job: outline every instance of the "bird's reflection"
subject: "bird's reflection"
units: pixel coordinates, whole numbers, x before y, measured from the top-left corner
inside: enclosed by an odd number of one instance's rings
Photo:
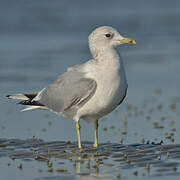
[[[97,159],[84,159],[81,157],[79,157],[74,161],[75,163],[74,169],[76,173],[80,175],[83,174],[89,174],[93,173],[98,174],[99,172],[99,167],[100,165],[98,157]]]

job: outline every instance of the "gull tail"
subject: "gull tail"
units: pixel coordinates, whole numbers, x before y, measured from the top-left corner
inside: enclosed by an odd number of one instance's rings
[[[19,94],[9,95],[5,96],[9,99],[23,100],[16,104],[27,105],[28,105],[28,107],[20,111],[25,111],[39,109],[48,109],[42,104],[38,103],[38,101],[34,101],[33,99],[38,95],[38,91],[37,93],[23,94]]]
[[[25,100],[31,100],[35,98],[38,94],[38,92],[34,92],[36,93],[23,94],[19,94],[9,95],[5,96],[9,99]]]

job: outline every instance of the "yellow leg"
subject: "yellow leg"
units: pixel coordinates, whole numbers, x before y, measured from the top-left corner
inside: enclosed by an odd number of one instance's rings
[[[81,172],[81,157],[78,157],[77,168],[77,173],[80,174]]]
[[[94,123],[94,131],[95,129],[94,138],[94,143],[93,147],[97,148],[98,146],[98,120],[95,120]]]
[[[80,135],[80,127],[79,122],[76,122],[76,128],[78,139],[78,147],[80,150],[81,152],[82,149]]]

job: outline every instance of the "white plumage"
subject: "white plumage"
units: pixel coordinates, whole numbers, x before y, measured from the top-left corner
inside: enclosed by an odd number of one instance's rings
[[[30,106],[22,111],[40,109],[48,109],[66,118],[72,119],[76,121],[78,130],[79,126],[78,122],[81,118],[87,121],[95,121],[96,123],[95,127],[97,128],[97,120],[112,111],[122,102],[126,95],[127,88],[127,84],[125,72],[123,63],[122,59],[118,53],[116,49],[117,46],[124,43],[128,43],[135,44],[136,42],[129,38],[125,38],[120,35],[114,28],[107,26],[103,26],[96,29],[90,34],[89,39],[89,47],[93,58],[85,63],[68,68],[68,71],[61,75],[53,84],[37,93],[29,94],[22,94],[10,95],[7,97],[13,99],[17,99],[24,100],[19,104],[28,105]],[[78,134],[79,148],[81,148],[80,139]],[[95,140],[95,146],[97,146],[97,142]],[[94,135],[97,136],[97,133]]]

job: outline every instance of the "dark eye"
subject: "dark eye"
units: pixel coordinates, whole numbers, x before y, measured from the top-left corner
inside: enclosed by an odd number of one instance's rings
[[[111,38],[111,34],[107,33],[109,34],[105,34],[105,36],[109,38],[110,36]]]

